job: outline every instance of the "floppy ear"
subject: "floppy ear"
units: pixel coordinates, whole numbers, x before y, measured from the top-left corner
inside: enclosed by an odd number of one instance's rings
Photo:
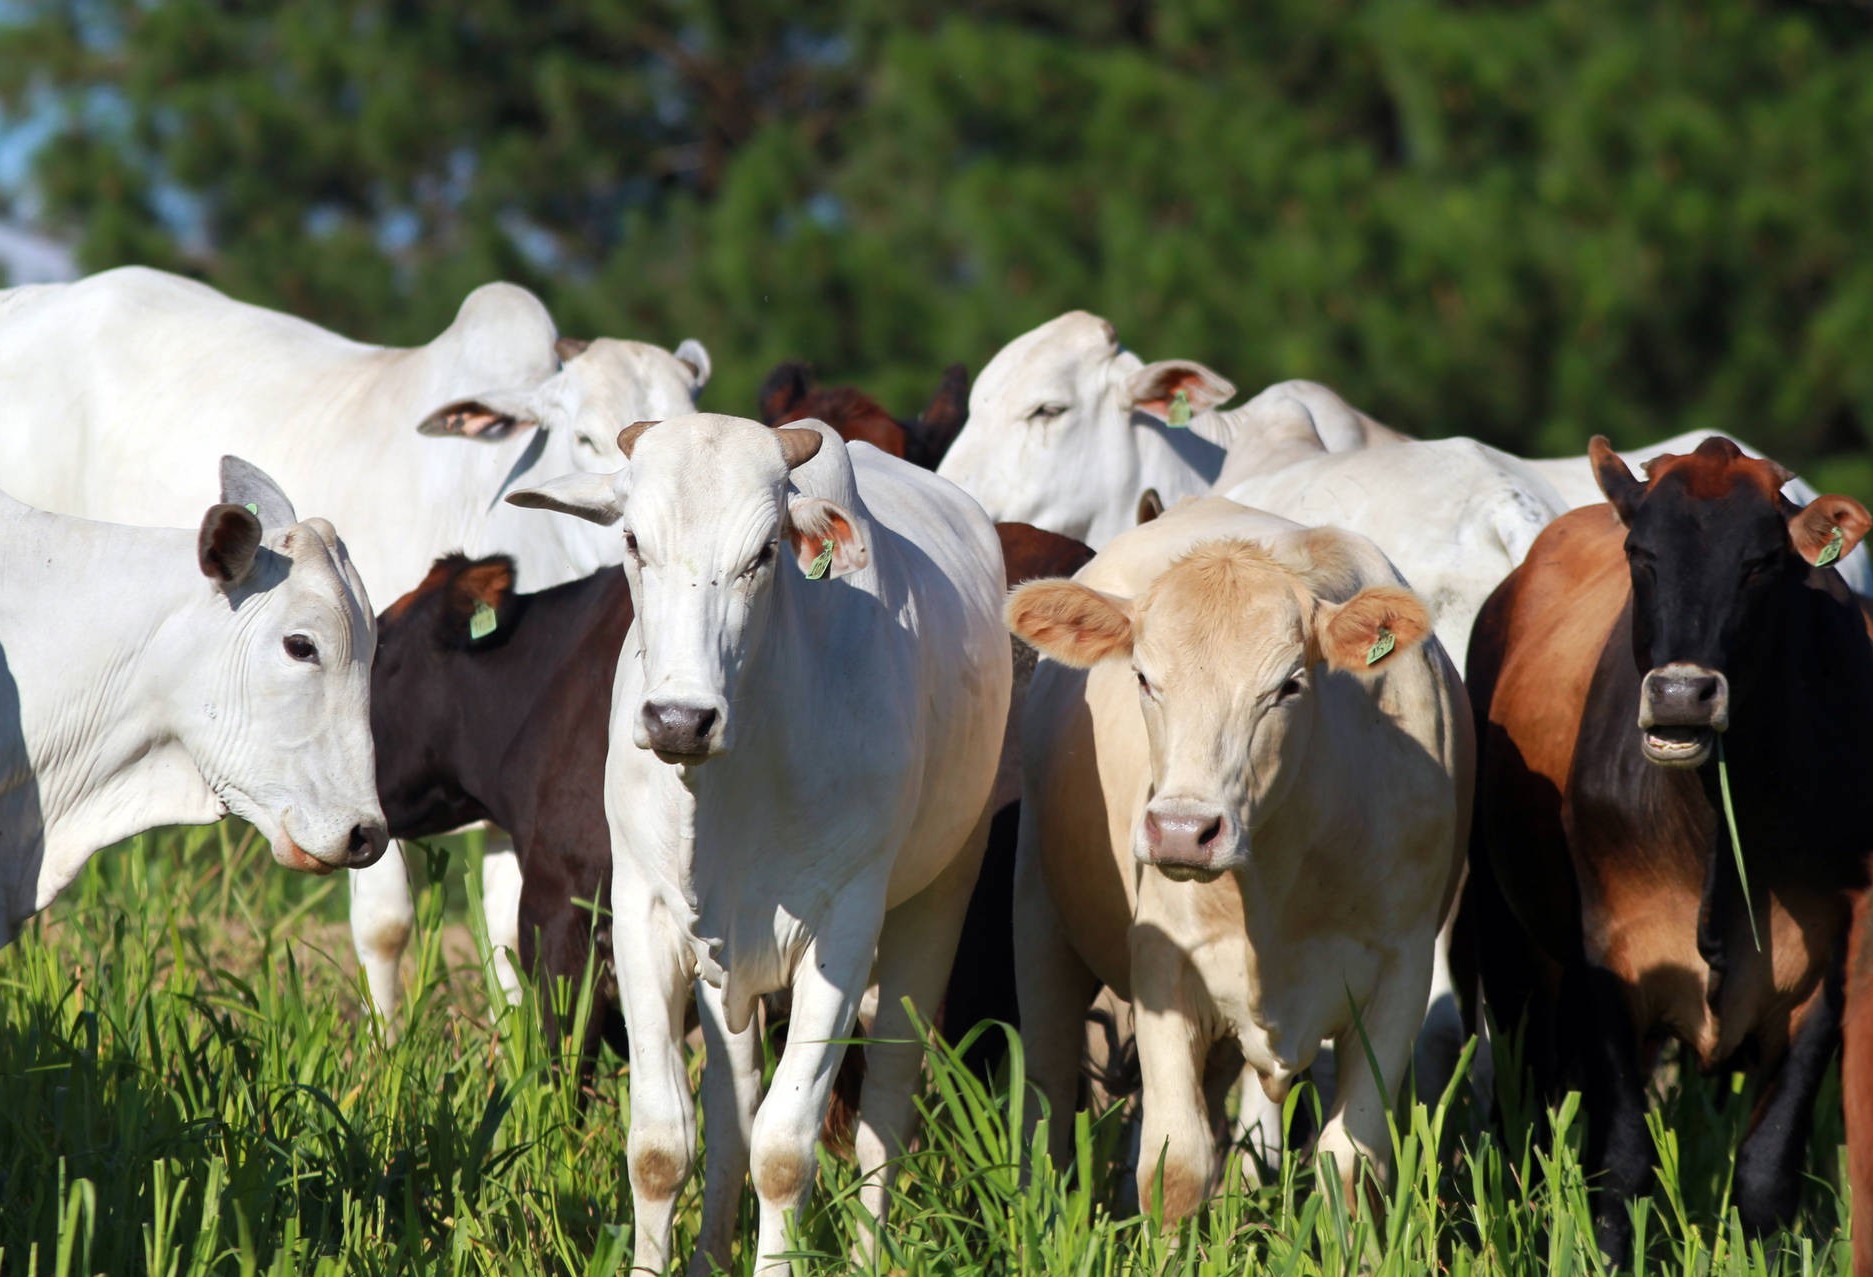
[[[869,561],[869,548],[863,535],[843,508],[825,498],[797,498],[789,504],[789,537],[798,563],[803,572],[811,571],[816,560],[827,551],[827,543],[831,541],[830,560],[820,575],[837,578],[865,567]],[[801,432],[818,439],[816,432]]]
[[[782,420],[809,392],[812,384],[812,374],[809,366],[799,361],[788,361],[776,366],[767,376],[758,391],[758,406],[763,424],[771,426]]]
[[[711,377],[712,367],[710,358],[703,344],[692,338],[685,338],[673,353],[676,359],[688,367],[692,376],[692,399],[706,386]]]
[[[1005,620],[1010,631],[1056,662],[1078,668],[1088,668],[1103,661],[1129,656],[1134,642],[1133,614],[1130,601],[1106,594],[1067,579],[1044,579],[1023,584],[1010,593],[1005,609]]]
[[[274,480],[262,470],[237,456],[224,455],[220,462],[221,502],[249,507],[258,518],[262,528],[285,529],[297,523],[298,519],[292,503]]]
[[[623,516],[624,502],[619,479],[621,474],[599,474],[580,472],[559,477],[530,488],[517,489],[507,494],[506,502],[521,507],[546,509],[581,518],[602,525],[613,525]]]
[[[1202,364],[1186,360],[1165,360],[1146,365],[1131,374],[1126,381],[1126,395],[1131,409],[1144,412],[1161,420],[1168,420],[1175,395],[1182,390],[1193,414],[1219,406],[1235,395],[1236,387],[1229,381]]]
[[[515,576],[513,560],[506,555],[495,555],[463,565],[455,573],[446,587],[441,618],[442,639],[445,645],[457,648],[477,646],[507,635],[514,611],[513,590]]]
[[[198,562],[204,575],[226,592],[241,584],[251,574],[261,542],[262,521],[242,504],[222,503],[209,507],[198,533]]]
[[[452,436],[484,442],[501,442],[520,430],[538,427],[540,413],[531,390],[510,390],[492,391],[477,397],[456,401],[434,411],[419,424],[418,433],[432,437]]]
[[[1628,523],[1646,490],[1646,483],[1635,478],[1624,461],[1613,448],[1606,436],[1594,436],[1589,444],[1588,457],[1600,489],[1614,508],[1622,523]]]
[[[1371,669],[1381,669],[1422,641],[1432,632],[1430,615],[1420,599],[1408,589],[1394,586],[1367,587],[1341,605],[1317,600],[1314,615],[1314,638],[1320,654],[1331,668],[1359,673]]]
[[[1835,542],[1836,533],[1840,538],[1835,552],[1828,556],[1828,563],[1838,562],[1854,549],[1873,525],[1873,518],[1861,503],[1846,496],[1829,494],[1820,496],[1789,518],[1788,523],[1791,539],[1798,554],[1811,565],[1816,564]]]

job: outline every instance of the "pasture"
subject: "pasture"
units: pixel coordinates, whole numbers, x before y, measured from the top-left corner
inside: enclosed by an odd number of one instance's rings
[[[607,1054],[586,1110],[553,1073],[532,1001],[509,1011],[494,997],[475,886],[473,838],[429,846],[400,1035],[387,1044],[367,1016],[344,921],[343,883],[281,872],[245,825],[156,832],[104,853],[0,960],[0,1273],[52,1277],[98,1274],[610,1274],[628,1271],[632,1228],[623,1164],[630,1078]],[[1117,1112],[1075,1119],[1074,1165],[1020,1182],[1016,1166],[1023,1094],[1018,1046],[1007,1075],[986,1091],[945,1051],[932,1053],[920,1102],[926,1121],[919,1145],[899,1164],[882,1271],[912,1273],[1106,1274],[1599,1273],[1580,1161],[1581,1120],[1571,1097],[1549,1129],[1517,1094],[1503,1095],[1503,1122],[1486,1129],[1463,1094],[1395,1114],[1396,1176],[1383,1213],[1349,1212],[1336,1187],[1293,1154],[1254,1188],[1233,1158],[1224,1191],[1195,1220],[1173,1230],[1120,1207],[1124,1134]],[[1747,1242],[1728,1202],[1731,1156],[1750,1104],[1725,1078],[1679,1080],[1671,1067],[1658,1071],[1651,1129],[1662,1172],[1637,1211],[1636,1272],[1671,1274],[1848,1273],[1839,1084],[1833,1072],[1821,1091],[1798,1227],[1766,1244]],[[822,1151],[821,1180],[797,1243],[809,1272],[849,1272],[846,1253],[862,1222],[850,1168]],[[700,1209],[699,1175],[688,1186],[677,1217],[678,1253],[688,1252]],[[739,1234],[752,1242],[754,1196],[745,1193]],[[591,988],[565,990],[575,1015]]]

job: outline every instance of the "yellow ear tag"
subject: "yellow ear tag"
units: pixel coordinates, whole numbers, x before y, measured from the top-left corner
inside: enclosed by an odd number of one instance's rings
[[[1170,427],[1187,427],[1191,421],[1192,413],[1187,392],[1180,388],[1172,397],[1167,420]]]
[[[1395,635],[1387,628],[1380,626],[1378,639],[1370,646],[1366,655],[1365,664],[1369,667],[1375,664],[1394,650],[1396,643]]]
[[[836,544],[834,538],[825,538],[821,552],[812,561],[805,574],[807,579],[816,580],[824,577],[832,562]]]
[[[469,624],[469,634],[472,641],[479,641],[496,631],[498,620],[495,610],[485,602],[478,602],[471,616]]]
[[[1831,528],[1829,540],[1818,555],[1815,563],[1815,567],[1823,567],[1829,565],[1839,558],[1844,540],[1844,533],[1842,529],[1836,526]]]

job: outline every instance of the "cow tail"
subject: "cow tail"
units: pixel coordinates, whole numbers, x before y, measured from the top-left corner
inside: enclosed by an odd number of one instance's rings
[[[824,1145],[842,1160],[851,1161],[855,1151],[855,1139],[862,1087],[866,1072],[866,1060],[863,1046],[854,1042],[845,1048],[834,1082],[828,1110],[822,1125],[821,1138]]]

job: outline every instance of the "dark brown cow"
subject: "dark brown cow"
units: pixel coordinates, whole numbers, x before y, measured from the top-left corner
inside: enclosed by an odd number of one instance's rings
[[[1834,570],[1812,566],[1852,550],[1873,522],[1858,501],[1827,495],[1798,511],[1778,496],[1787,473],[1713,438],[1688,455],[1659,457],[1636,480],[1603,439],[1594,439],[1590,458],[1610,505],[1577,509],[1552,523],[1479,614],[1467,674],[1479,725],[1478,800],[1465,909],[1487,995],[1500,1025],[1526,1020],[1529,1058],[1550,1095],[1564,1084],[1584,1091],[1599,1243],[1618,1261],[1631,1246],[1628,1199],[1647,1184],[1653,1155],[1644,1117],[1647,1049],[1663,1037],[1677,1037],[1700,1068],[1752,1067],[1762,1087],[1735,1167],[1735,1198],[1746,1228],[1763,1233],[1794,1213],[1814,1094],[1838,1041],[1848,910],[1873,839],[1873,794],[1861,781],[1873,763],[1873,654],[1857,608]],[[1744,899],[1722,811],[1718,758],[1726,757],[1750,894]]]
[[[1849,1157],[1855,1277],[1873,1277],[1873,893],[1863,893],[1856,906],[1847,980],[1843,1060],[1841,1073]]]
[[[815,417],[828,423],[848,442],[863,441],[932,471],[966,423],[969,377],[962,364],[950,364],[942,373],[937,391],[921,416],[904,422],[893,418],[871,397],[854,387],[818,387],[811,366],[792,360],[773,368],[758,392],[761,420],[770,427]]]

